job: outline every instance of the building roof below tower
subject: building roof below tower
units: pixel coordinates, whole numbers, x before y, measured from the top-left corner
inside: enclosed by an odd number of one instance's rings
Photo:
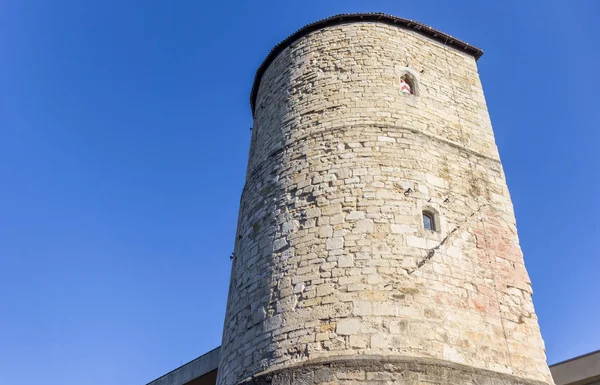
[[[216,378],[221,349],[219,347],[183,365],[160,377],[148,383],[147,385],[214,385],[216,382]]]
[[[556,385],[600,385],[600,350],[599,350],[580,356],[576,357],[554,364],[549,367]]]

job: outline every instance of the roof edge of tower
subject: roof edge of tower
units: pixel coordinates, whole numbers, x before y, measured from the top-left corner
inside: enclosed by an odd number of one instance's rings
[[[416,21],[402,18],[383,13],[354,13],[350,14],[338,14],[309,24],[298,30],[276,45],[269,53],[258,69],[255,76],[251,92],[250,101],[252,113],[254,116],[255,105],[258,89],[262,76],[274,58],[293,42],[310,33],[329,26],[347,23],[366,21],[373,22],[377,22],[400,26],[414,31],[446,45],[469,54],[473,56],[477,61],[483,54],[482,50],[459,39]]]

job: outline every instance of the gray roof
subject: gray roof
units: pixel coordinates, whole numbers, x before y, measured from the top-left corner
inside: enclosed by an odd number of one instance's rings
[[[160,377],[148,383],[147,385],[182,385],[217,369],[220,356],[220,346],[207,353],[183,365]]]
[[[600,350],[598,350],[593,352],[564,361],[549,366],[556,385],[591,385],[600,383]]]

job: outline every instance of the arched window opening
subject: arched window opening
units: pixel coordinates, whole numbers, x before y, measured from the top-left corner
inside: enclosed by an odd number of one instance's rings
[[[427,230],[433,231],[437,231],[435,220],[435,215],[431,212],[427,211],[423,211],[422,215],[424,228]]]
[[[414,95],[415,93],[415,85],[414,81],[410,76],[405,74],[401,77],[400,82],[400,90],[402,93]]]

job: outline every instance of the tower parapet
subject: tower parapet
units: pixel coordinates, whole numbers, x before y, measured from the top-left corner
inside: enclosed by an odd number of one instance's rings
[[[254,122],[246,183],[242,195],[219,371],[218,384],[354,384],[392,381],[398,384],[552,384],[531,296],[532,292],[518,240],[514,214],[476,66],[480,50],[422,24],[381,14],[342,15],[309,25],[277,46],[258,70],[251,98]]]

